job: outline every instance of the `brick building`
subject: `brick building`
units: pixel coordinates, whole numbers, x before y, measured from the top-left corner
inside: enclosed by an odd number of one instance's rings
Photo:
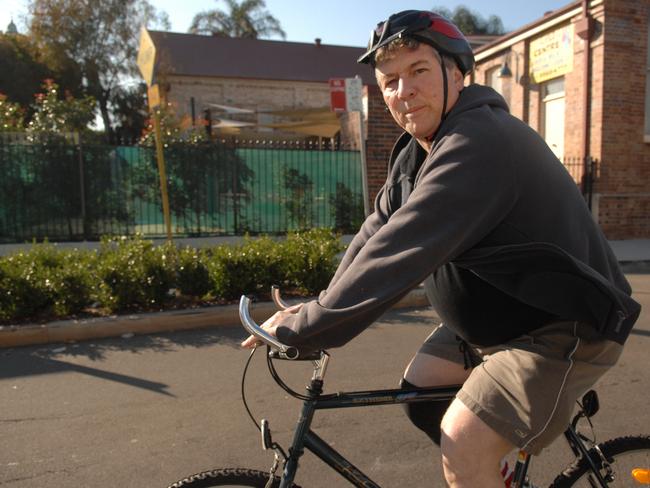
[[[334,114],[330,109],[329,78],[360,77],[364,85],[372,85],[376,82],[368,66],[356,64],[356,59],[365,51],[361,48],[327,45],[316,39],[314,43],[300,43],[253,39],[220,37],[152,31],[149,35],[156,50],[155,77],[161,88],[164,99],[172,104],[178,116],[189,118],[195,123],[209,114],[215,134],[269,139],[280,138],[332,137],[342,131],[345,142],[353,143],[358,130],[346,114]]]
[[[649,30],[650,0],[593,0],[589,2],[577,1],[475,50],[477,65],[471,81],[492,86],[504,96],[513,114],[526,122],[543,136],[559,158],[569,166],[576,161],[581,163],[571,168],[571,173],[579,183],[583,179],[585,158],[597,160],[592,200],[592,213],[610,239],[646,238],[650,236],[650,84]]]

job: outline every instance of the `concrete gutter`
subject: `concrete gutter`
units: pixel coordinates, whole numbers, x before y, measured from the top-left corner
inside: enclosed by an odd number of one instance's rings
[[[38,325],[0,326],[0,348],[6,348],[53,343],[75,342],[95,339],[166,332],[183,330],[226,326],[231,327],[240,326],[237,304],[193,309],[189,309],[98,318],[57,321]],[[419,307],[428,305],[423,288],[419,287],[412,291],[393,307],[395,308]],[[272,302],[258,302],[253,305],[251,312],[253,319],[260,322],[269,317],[277,310]]]

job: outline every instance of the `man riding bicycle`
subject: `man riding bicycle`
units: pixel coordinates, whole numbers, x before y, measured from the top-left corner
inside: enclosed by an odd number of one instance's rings
[[[576,400],[616,362],[640,310],[610,248],[571,177],[537,133],[510,114],[503,98],[491,88],[463,82],[475,65],[471,47],[455,25],[434,12],[409,10],[392,15],[373,30],[367,51],[358,61],[372,65],[388,111],[405,132],[397,141],[390,156],[388,179],[375,200],[375,207],[348,248],[328,288],[317,299],[274,314],[263,327],[282,342],[305,349],[340,347],[365,329],[408,292],[423,282],[428,299],[442,320],[409,363],[402,381],[403,387],[464,384],[451,405],[429,402],[405,405],[408,417],[441,447],[445,480],[453,487],[504,486],[498,463],[515,447],[536,455],[566,428]],[[242,345],[253,348],[256,339],[250,337]]]

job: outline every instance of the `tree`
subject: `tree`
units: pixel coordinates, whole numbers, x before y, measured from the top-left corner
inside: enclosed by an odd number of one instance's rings
[[[502,21],[498,16],[492,15],[486,20],[478,13],[471,10],[467,7],[463,5],[459,5],[452,11],[443,6],[435,7],[431,10],[453,21],[465,35],[501,35],[505,33]]]
[[[0,35],[0,91],[11,101],[25,107],[32,103],[34,95],[39,89],[40,85],[44,79],[51,77],[51,72],[45,64],[38,59],[37,50],[28,37],[17,34]]]
[[[27,128],[28,132],[35,134],[58,135],[69,133],[86,131],[89,123],[93,120],[93,108],[96,102],[90,95],[77,100],[69,93],[65,93],[64,98],[60,98],[59,87],[54,81],[47,79],[43,85],[45,92],[36,94],[35,112]]]
[[[295,168],[291,168],[285,165],[282,170],[282,175],[286,196],[284,202],[290,220],[297,229],[308,229],[313,222],[313,182],[307,174],[301,172]]]
[[[240,4],[235,0],[224,0],[228,8],[229,12],[217,9],[200,12],[194,16],[189,32],[196,34],[218,35],[228,37],[255,38],[270,37],[278,34],[283,40],[287,37],[278,20],[265,9],[266,5],[264,0],[242,0]]]
[[[23,109],[18,104],[8,101],[6,95],[0,93],[0,132],[13,132],[23,130]]]
[[[165,28],[170,27],[166,14],[159,14],[147,0],[30,0],[28,22],[30,33],[39,49],[43,51],[55,69],[70,63],[78,68],[85,92],[95,98],[108,136],[112,140],[113,124],[110,114],[110,103],[118,87],[126,77],[135,76],[137,72],[136,61],[140,26],[145,25],[159,25]]]
[[[147,122],[149,115],[149,111],[146,101],[146,86],[143,82],[130,87],[119,86],[114,92],[111,98],[111,103],[113,107],[113,111],[115,127],[114,128],[116,137],[118,141],[135,141],[142,137],[147,126]]]

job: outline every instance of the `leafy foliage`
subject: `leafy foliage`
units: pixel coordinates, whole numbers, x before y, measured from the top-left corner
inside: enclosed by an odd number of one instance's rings
[[[53,78],[67,87],[80,86],[81,80],[79,76],[71,70],[69,66],[62,66],[60,70],[54,70],[48,64],[48,60],[38,48],[30,37],[19,34],[0,34],[0,91],[6,95],[7,99],[27,109],[34,100],[34,94],[38,92],[44,79]],[[28,119],[31,113],[27,113]]]
[[[175,250],[170,244],[156,247],[150,242],[137,236],[131,239],[123,237],[103,240],[98,260],[96,272],[100,282],[99,286],[101,290],[99,297],[100,303],[107,308],[113,310],[132,310],[158,308],[170,299],[169,290],[174,286],[174,258]]]
[[[313,199],[313,182],[309,176],[301,172],[296,169],[285,166],[282,171],[283,182],[286,192],[285,206],[289,215],[291,222],[299,229],[306,229],[313,220],[313,209],[310,203]]]
[[[54,81],[47,79],[43,85],[44,93],[37,94],[34,114],[26,130],[32,134],[41,134],[58,135],[66,133],[83,132],[88,130],[88,124],[94,119],[93,112],[95,101],[90,95],[77,100],[70,94],[66,92],[64,100],[59,97],[59,87]]]
[[[45,55],[53,69],[59,69],[65,66],[74,66],[80,74],[85,92],[96,100],[107,134],[112,135],[113,121],[110,115],[110,105],[122,77],[136,74],[136,62],[140,29],[142,25],[159,25],[169,28],[169,22],[165,14],[159,14],[147,0],[29,0],[29,22],[30,35],[38,47]]]
[[[456,24],[463,34],[468,35],[501,35],[505,33],[504,27],[500,18],[496,15],[492,15],[486,20],[478,13],[471,10],[467,7],[463,5],[459,5],[452,11],[443,6],[435,7],[431,10],[447,18]]]
[[[264,0],[243,0],[239,3],[235,0],[225,0],[228,12],[219,9],[209,10],[196,14],[188,32],[196,34],[221,35],[227,37],[250,38],[261,38],[276,35],[285,40],[286,34],[282,29],[278,20],[265,9],[266,5]]]
[[[36,244],[28,251],[0,258],[0,322],[61,318],[92,310],[107,313],[130,311],[158,310],[178,304],[179,299],[193,298],[219,303],[237,298],[243,294],[268,295],[271,285],[276,284],[295,293],[312,295],[326,287],[336,268],[336,256],[342,249],[339,238],[326,229],[316,229],[303,233],[290,233],[286,239],[277,241],[265,236],[257,239],[246,238],[242,244],[218,246],[206,249],[178,248],[170,244],[156,246],[139,236],[103,239],[100,251],[60,250],[49,244]]]
[[[335,230],[345,233],[353,233],[357,232],[364,220],[363,205],[363,195],[354,192],[341,182],[336,182],[336,193],[329,196],[329,203],[335,219]]]
[[[73,315],[80,312],[91,303],[93,292],[92,277],[90,271],[93,256],[89,253],[79,253],[72,251],[59,251],[48,243],[36,245],[28,253],[19,253],[0,260],[0,320],[22,319],[28,317],[56,317]]]
[[[8,101],[6,95],[0,93],[0,132],[19,131],[23,129],[23,113],[24,111],[19,104]]]

